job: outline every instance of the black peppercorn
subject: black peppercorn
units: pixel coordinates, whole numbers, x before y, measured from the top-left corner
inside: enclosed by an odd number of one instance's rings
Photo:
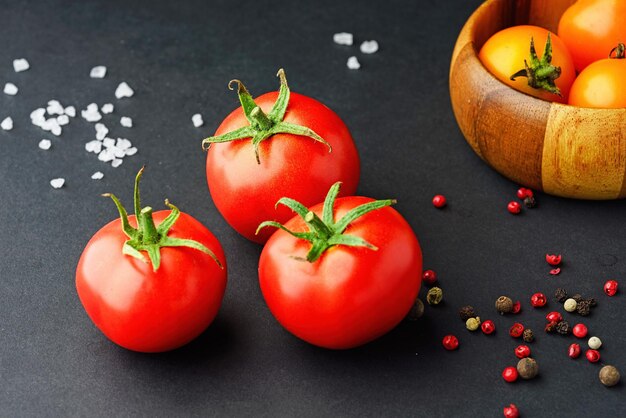
[[[564,302],[568,297],[567,292],[562,288],[557,288],[554,295],[556,300],[560,303],[564,303]]]
[[[511,298],[504,296],[500,296],[496,301],[495,305],[497,312],[503,315],[503,314],[512,312],[513,308],[513,302]]]
[[[566,321],[560,321],[556,326],[556,332],[557,332],[562,335],[567,335],[571,332],[571,328],[570,324]]]
[[[537,204],[535,198],[531,196],[527,196],[523,201],[523,202],[526,207],[530,209],[536,207]]]
[[[581,294],[576,294],[570,297],[575,300],[578,303],[582,301],[583,299]]]
[[[534,334],[532,330],[528,328],[524,330],[523,335],[523,341],[529,343],[534,341]]]
[[[415,321],[422,317],[424,313],[424,309],[425,309],[423,302],[418,298],[416,298],[415,302],[408,314],[406,318],[407,320],[411,321]]]
[[[591,302],[588,300],[581,300],[577,305],[576,310],[579,315],[583,316],[587,316],[590,314]]]
[[[590,307],[594,307],[597,306],[597,302],[595,298],[591,298],[586,300],[589,302],[590,306]]]
[[[469,319],[472,318],[476,317],[476,314],[473,307],[468,305],[463,307],[459,309],[459,315],[462,321],[465,322]]]

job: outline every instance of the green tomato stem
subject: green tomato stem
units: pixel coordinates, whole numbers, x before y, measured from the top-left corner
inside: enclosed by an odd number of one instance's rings
[[[311,243],[311,247],[306,257],[306,261],[314,262],[320,258],[325,251],[334,246],[341,245],[367,248],[376,251],[376,247],[362,238],[343,233],[350,224],[367,213],[392,205],[396,203],[394,199],[372,201],[358,206],[352,209],[336,222],[334,222],[334,204],[340,190],[341,182],[337,182],[330,189],[324,202],[322,218],[295,200],[287,198],[282,198],[276,203],[288,207],[304,220],[309,229],[309,232],[293,232],[280,223],[273,221],[266,221],[260,224],[257,230],[257,234],[264,227],[275,227],[283,230],[297,238],[305,240]]]
[[[561,74],[561,68],[551,64],[552,58],[552,46],[550,33],[548,33],[544,54],[540,60],[537,54],[534,43],[534,39],[531,36],[530,45],[530,64],[524,59],[524,68],[510,76],[510,80],[514,80],[519,77],[527,77],[529,86],[536,89],[541,89],[557,95],[561,97],[561,90],[555,85],[555,80],[559,78]]]
[[[277,74],[281,81],[278,97],[269,114],[265,114],[256,103],[246,88],[240,80],[231,80],[228,85],[229,90],[233,90],[233,84],[237,83],[237,91],[243,112],[250,125],[221,135],[205,138],[202,142],[203,149],[208,150],[211,144],[227,142],[252,138],[252,142],[256,160],[260,165],[259,144],[276,134],[283,133],[308,137],[327,146],[330,153],[332,149],[330,144],[310,128],[285,122],[283,120],[289,103],[290,93],[284,70],[280,69]]]
[[[171,210],[170,214],[156,227],[153,217],[153,209],[149,206],[142,209],[140,203],[139,185],[145,166],[139,170],[135,179],[134,196],[134,205],[137,224],[137,228],[132,227],[129,222],[127,212],[117,197],[109,193],[102,195],[112,199],[118,210],[120,217],[123,231],[130,238],[122,245],[122,253],[147,262],[142,252],[147,253],[155,272],[159,269],[161,260],[160,249],[164,247],[179,247],[183,246],[196,249],[208,255],[223,269],[223,266],[212,251],[202,244],[194,240],[174,238],[167,236],[170,230],[180,216],[180,210],[166,199],[165,203]]]

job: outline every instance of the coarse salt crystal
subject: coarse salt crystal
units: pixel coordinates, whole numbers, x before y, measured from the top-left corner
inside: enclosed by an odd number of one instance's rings
[[[98,180],[102,179],[104,176],[104,174],[102,172],[98,171],[93,174],[92,173],[91,179]]]
[[[107,137],[108,138],[104,138],[103,142],[103,146],[107,148],[111,148],[111,147],[115,146],[115,140]]]
[[[126,157],[127,156],[131,156],[136,154],[138,150],[137,149],[136,147],[132,147],[125,150]]]
[[[109,103],[102,105],[101,110],[101,112],[105,114],[109,114],[113,112],[114,111],[114,107],[113,104]]]
[[[38,147],[43,150],[47,150],[50,149],[52,144],[50,140],[46,139],[43,139],[39,142]]]
[[[344,32],[340,32],[342,33],[337,33],[333,35],[333,41],[338,44],[341,45],[345,45],[349,46],[353,44],[353,34]]]
[[[109,131],[107,127],[104,124],[100,123],[96,123],[95,125],[96,135],[96,139],[98,140],[102,140],[105,138]]]
[[[63,178],[56,178],[51,180],[50,179],[50,184],[53,188],[58,189],[62,187],[65,183],[65,179]]]
[[[60,102],[56,100],[50,100],[48,103],[47,110],[48,114],[53,115],[61,115],[64,113],[64,109]]]
[[[201,114],[194,114],[191,119],[194,126],[195,128],[200,127],[204,124],[203,119]]]
[[[92,78],[96,78],[101,79],[105,77],[107,70],[108,69],[104,66],[96,66],[91,69],[90,73],[90,77]]]
[[[13,62],[14,71],[17,72],[15,73],[20,72],[28,70],[30,67],[29,63],[26,59],[20,58],[22,59],[15,59]]]
[[[356,56],[352,56],[348,58],[347,65],[348,68],[354,70],[358,70],[360,67],[361,66]]]
[[[124,160],[117,158],[111,162],[112,167],[116,168],[120,166]]]
[[[11,117],[7,117],[0,123],[0,127],[4,130],[7,131],[12,130],[14,125]]]
[[[100,161],[107,162],[111,161],[114,159],[115,159],[113,152],[109,149],[104,149],[98,154],[98,158]]]
[[[124,158],[125,154],[125,150],[123,149],[118,148],[114,146],[110,148],[112,150],[115,157],[118,158]]]
[[[85,150],[88,152],[92,152],[98,154],[101,152],[102,148],[102,143],[97,140],[93,140],[88,142],[85,144]]]
[[[12,83],[8,82],[7,82],[4,87],[4,92],[5,94],[13,96],[17,94],[18,93],[18,89],[16,85]]]
[[[56,125],[52,126],[51,133],[56,136],[60,136],[62,134],[62,130],[61,126],[58,125],[58,122]]]
[[[127,140],[129,139],[121,138],[117,138],[117,140],[115,146],[115,147],[120,149],[125,150],[131,147],[131,141]]]
[[[64,109],[64,113],[68,116],[71,117],[75,117],[76,115],[76,110],[74,106],[69,106]]]
[[[81,115],[86,121],[91,122],[96,122],[102,119],[102,117],[100,113],[96,110],[97,111],[81,110]]]
[[[45,116],[46,109],[42,108],[38,108],[38,109],[33,110],[30,115],[31,120],[34,119],[39,119]]]
[[[130,128],[133,126],[133,122],[131,118],[129,117],[121,117],[120,122],[121,126],[125,127]]]
[[[66,115],[65,114],[58,116],[56,119],[58,124],[61,126],[67,125],[69,122],[69,117]]]
[[[121,82],[116,89],[115,94],[116,98],[119,99],[126,97],[132,97],[134,93],[133,89],[125,82]]]
[[[362,53],[367,54],[372,54],[378,51],[379,46],[378,45],[377,41],[373,40],[369,40],[371,41],[365,41],[360,45],[360,49]]]

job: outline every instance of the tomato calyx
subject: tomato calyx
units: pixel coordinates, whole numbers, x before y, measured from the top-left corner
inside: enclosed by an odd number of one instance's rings
[[[260,224],[256,231],[257,235],[262,228],[271,226],[281,229],[297,238],[311,242],[311,248],[307,254],[306,261],[313,263],[329,248],[338,245],[343,245],[357,247],[364,247],[376,251],[378,248],[360,237],[344,234],[347,227],[354,221],[367,213],[396,203],[396,199],[377,200],[360,205],[352,209],[335,223],[334,216],[334,204],[340,190],[341,182],[336,182],[330,189],[325,199],[321,218],[302,204],[292,199],[283,196],[275,205],[281,204],[289,208],[302,218],[309,228],[309,232],[293,232],[280,223],[273,221],[266,221]]]
[[[551,64],[552,58],[552,46],[550,33],[548,33],[544,53],[540,60],[534,46],[534,38],[531,36],[530,45],[530,64],[524,59],[524,68],[509,77],[513,81],[518,77],[527,77],[529,86],[536,89],[541,89],[557,95],[561,97],[561,90],[555,85],[555,80],[559,78],[561,74],[561,68]]]
[[[250,126],[245,126],[222,135],[205,138],[201,143],[205,152],[214,143],[220,143],[251,138],[257,163],[260,164],[259,149],[259,144],[274,135],[282,133],[309,137],[327,146],[330,153],[333,149],[328,142],[308,127],[294,124],[283,121],[289,103],[290,93],[284,70],[280,69],[277,74],[280,79],[279,95],[270,112],[266,115],[256,103],[242,82],[236,79],[229,81],[228,88],[234,91],[233,84],[237,83],[237,93],[245,116]]]
[[[625,59],[626,57],[626,47],[624,43],[620,43],[614,48],[613,48],[609,54],[609,58],[614,59]]]
[[[148,206],[141,209],[140,200],[139,185],[145,166],[140,169],[135,178],[134,193],[134,208],[138,227],[134,228],[130,225],[127,213],[124,207],[116,196],[110,193],[103,194],[104,197],[110,197],[115,204],[120,215],[123,232],[130,238],[123,244],[122,253],[136,258],[144,262],[148,262],[141,251],[147,252],[155,272],[159,269],[161,260],[160,249],[164,247],[189,247],[210,255],[220,268],[224,267],[212,251],[202,244],[194,240],[169,237],[168,233],[180,216],[180,210],[166,199],[165,203],[171,210],[170,214],[156,227],[153,218],[153,209]]]

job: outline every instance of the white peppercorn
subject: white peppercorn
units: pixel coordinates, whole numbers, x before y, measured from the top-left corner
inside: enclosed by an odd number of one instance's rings
[[[595,350],[599,349],[602,345],[602,341],[598,337],[594,336],[588,340],[588,344],[589,348]]]
[[[569,312],[573,312],[576,311],[577,305],[576,299],[570,298],[564,302],[564,307],[565,311]]]

